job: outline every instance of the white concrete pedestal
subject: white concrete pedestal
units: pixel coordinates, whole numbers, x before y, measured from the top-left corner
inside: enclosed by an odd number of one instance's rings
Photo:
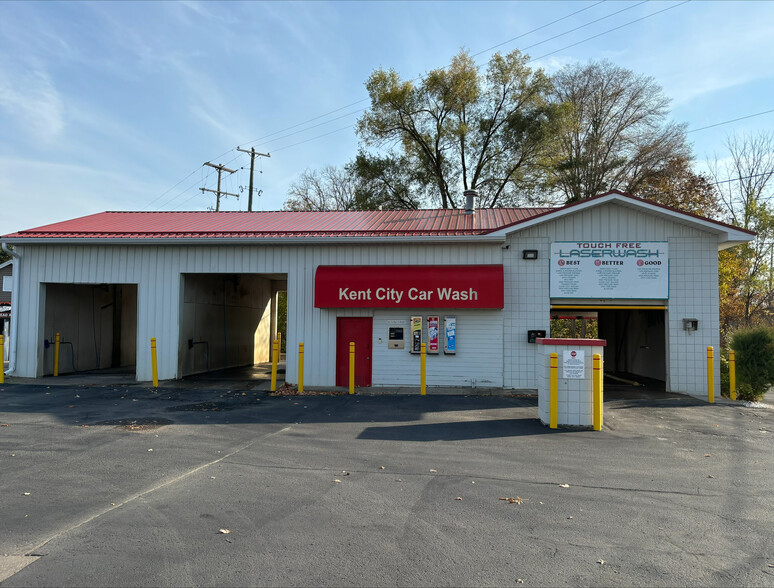
[[[542,352],[538,355],[542,364],[537,371],[538,379],[538,398],[539,418],[544,425],[550,424],[550,353],[558,353],[558,417],[557,426],[593,426],[592,404],[593,380],[593,354],[602,356],[606,341],[601,339],[570,339],[546,338],[537,340]]]

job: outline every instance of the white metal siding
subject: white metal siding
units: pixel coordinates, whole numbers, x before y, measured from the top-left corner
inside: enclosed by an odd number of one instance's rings
[[[706,346],[713,346],[719,357],[719,309],[717,237],[689,226],[614,203],[610,203],[538,225],[524,231],[511,234],[507,241],[509,246],[504,259],[506,278],[505,356],[504,383],[506,387],[534,389],[536,380],[535,363],[539,358],[536,346],[526,343],[527,329],[549,329],[550,300],[548,290],[548,265],[550,261],[550,243],[557,241],[669,241],[670,278],[667,322],[668,376],[667,386],[669,390],[706,397]],[[699,330],[693,333],[682,331],[682,318],[699,318]],[[521,260],[522,249],[536,249],[540,252],[538,261]],[[719,394],[719,361],[715,361],[715,393]]]
[[[399,310],[378,310],[374,312],[372,372],[374,386],[419,386],[420,361],[419,356],[410,354],[411,335],[409,316],[423,316],[423,330],[427,327],[426,317],[438,316],[440,320],[439,354],[427,354],[426,362],[427,386],[502,387],[503,383],[502,343],[503,339],[503,311],[485,310],[424,309],[418,310],[403,309]],[[443,355],[444,316],[457,316],[457,355]],[[405,350],[387,349],[388,332],[390,320],[405,320],[404,328]]]
[[[288,275],[287,379],[293,382],[297,377],[297,342],[305,342],[305,382],[309,385],[335,385],[335,344],[337,311],[313,308],[313,292],[315,269],[320,265],[358,265],[497,264],[503,261],[499,244],[456,244],[430,245],[394,244],[312,246],[212,245],[193,246],[159,245],[114,246],[106,245],[22,245],[18,249],[22,256],[20,277],[19,334],[17,374],[26,378],[39,375],[37,354],[41,339],[38,307],[42,303],[39,284],[44,283],[136,283],[138,287],[138,323],[137,378],[143,380],[151,379],[149,339],[156,336],[160,379],[171,379],[177,375],[182,273],[278,273]]]
[[[157,337],[160,378],[166,379],[177,377],[181,273],[271,273],[288,275],[287,379],[296,381],[297,342],[305,342],[305,380],[308,385],[335,385],[336,316],[375,316],[374,340],[393,311],[317,309],[313,307],[314,274],[318,265],[394,265],[505,264],[505,309],[501,311],[437,311],[437,315],[457,314],[461,352],[457,357],[428,357],[428,376],[449,386],[464,376],[470,379],[486,378],[510,388],[536,388],[536,346],[526,342],[528,329],[549,329],[550,304],[548,281],[549,246],[552,241],[638,240],[670,242],[670,293],[667,328],[669,389],[701,396],[706,394],[705,354],[707,345],[718,346],[717,238],[711,233],[611,202],[510,234],[507,240],[510,249],[503,251],[499,244],[381,244],[284,246],[266,245],[212,245],[190,246],[166,245],[18,245],[22,260],[18,266],[20,285],[14,316],[19,320],[17,375],[30,377],[40,374],[42,327],[40,307],[44,302],[40,283],[134,283],[138,285],[137,375],[140,380],[150,380],[149,337]],[[374,348],[374,384],[398,384],[418,381],[418,364],[413,355],[393,363],[391,352]],[[493,363],[483,363],[461,351],[468,342],[478,344],[493,357]],[[699,318],[699,331],[692,333],[682,331],[682,318]],[[522,249],[538,249],[539,260],[521,260]],[[398,312],[403,317],[430,312],[405,309]],[[716,387],[721,382],[716,361]],[[474,324],[483,330],[467,331]],[[496,359],[502,349],[502,365]]]

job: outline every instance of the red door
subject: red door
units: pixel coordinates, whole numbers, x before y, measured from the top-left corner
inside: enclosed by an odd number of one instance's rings
[[[349,342],[355,342],[355,385],[359,387],[371,386],[372,376],[371,369],[372,363],[371,359],[372,351],[372,317],[337,317],[336,372],[336,386],[349,386]]]

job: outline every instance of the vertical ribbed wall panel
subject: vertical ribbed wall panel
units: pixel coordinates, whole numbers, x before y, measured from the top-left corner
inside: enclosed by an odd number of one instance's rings
[[[502,252],[498,244],[347,245],[269,246],[257,245],[170,245],[36,245],[18,246],[22,256],[19,299],[25,301],[18,304],[19,336],[17,352],[17,375],[34,378],[38,369],[37,353],[40,342],[38,314],[40,283],[130,283],[138,285],[137,378],[144,381],[151,378],[150,353],[150,338],[156,336],[160,379],[177,378],[181,285],[181,273],[257,273],[286,274],[288,281],[288,332],[282,334],[286,338],[288,354],[287,377],[291,382],[297,380],[297,343],[303,340],[306,349],[305,380],[311,385],[333,385],[335,380],[336,316],[369,316],[373,312],[361,309],[347,312],[314,308],[313,293],[315,269],[320,265],[355,265],[470,264],[502,263]]]
[[[177,377],[181,278],[182,273],[231,273],[286,274],[288,281],[288,332],[283,334],[287,342],[287,380],[297,381],[297,343],[305,342],[305,381],[310,385],[334,385],[335,377],[336,316],[373,316],[368,308],[349,311],[314,309],[313,294],[315,269],[320,265],[430,265],[505,263],[506,309],[502,312],[504,361],[503,382],[506,387],[528,388],[535,387],[534,346],[526,344],[526,329],[546,328],[549,311],[547,268],[550,242],[580,240],[627,240],[670,241],[670,308],[684,314],[694,307],[711,330],[717,326],[716,255],[706,232],[612,203],[539,225],[509,236],[510,249],[504,253],[499,244],[374,244],[285,246],[265,245],[20,245],[20,290],[14,312],[19,321],[17,375],[33,378],[38,370],[38,349],[41,345],[39,319],[40,283],[133,283],[138,285],[137,374],[139,380],[150,380],[149,338],[155,336],[158,340],[159,374],[162,379]],[[681,316],[669,315],[670,369],[673,381],[683,391],[698,393],[698,387],[689,383],[698,379],[701,358],[695,354],[683,365],[685,333],[675,331]],[[714,282],[706,279],[702,285],[688,287],[684,282],[697,276],[676,271],[687,266],[691,257],[700,257],[703,272],[714,272]],[[539,249],[541,258],[536,262],[521,261],[521,249]],[[693,301],[700,296],[710,297],[698,309]],[[715,287],[715,298],[703,292]]]
[[[719,306],[717,283],[717,237],[695,228],[616,204],[609,204],[602,207],[592,208],[512,234],[508,239],[510,247],[504,260],[506,280],[505,357],[505,387],[530,388],[535,387],[535,364],[540,356],[535,345],[526,343],[527,329],[548,328],[550,307],[547,265],[550,260],[550,242],[562,241],[668,241],[670,260],[667,335],[667,354],[668,385],[674,391],[706,397],[706,345],[718,346]],[[682,331],[681,318],[700,318],[700,331],[695,333]],[[522,249],[537,249],[540,253],[538,263],[520,260]],[[716,385],[719,385],[719,362],[716,362]]]

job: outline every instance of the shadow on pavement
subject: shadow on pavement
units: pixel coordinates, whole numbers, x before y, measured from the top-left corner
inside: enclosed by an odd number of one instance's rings
[[[562,428],[553,431],[542,425],[537,418],[517,418],[509,419],[449,422],[443,423],[430,423],[377,427],[368,427],[359,435],[357,439],[374,440],[427,442],[438,441],[457,441],[477,439],[514,437],[553,434],[564,432],[571,432],[578,429]]]

